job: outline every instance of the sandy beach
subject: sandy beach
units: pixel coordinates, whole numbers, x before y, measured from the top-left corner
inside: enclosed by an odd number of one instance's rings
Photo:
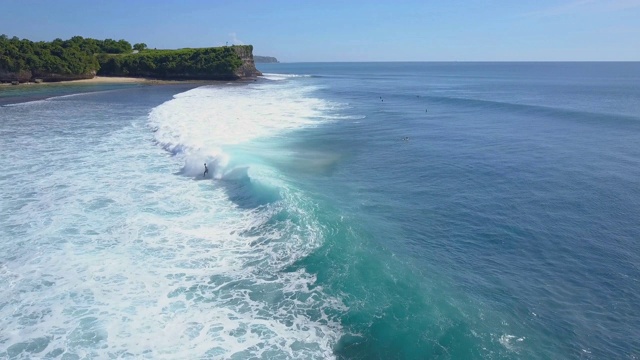
[[[90,85],[93,84],[150,84],[148,85],[157,84],[173,84],[189,82],[208,82],[201,80],[163,80],[129,77],[110,77],[96,76],[91,79],[73,80],[69,81],[49,82],[36,83],[32,82],[21,83],[17,86],[46,85],[56,85],[75,84],[73,85],[84,84]],[[2,83],[1,86],[16,86],[9,83]]]
[[[37,83],[33,82],[20,83],[19,85],[13,85],[9,83],[0,84],[0,106],[10,104],[51,98],[56,96],[95,91],[123,87],[150,86],[159,86],[186,85],[195,87],[203,85],[214,84],[220,84],[220,81],[202,80],[164,80],[144,78],[126,77],[109,77],[97,76],[91,79],[74,80],[70,81],[50,82]]]
[[[96,76],[95,78],[89,79],[66,81],[60,83],[83,84],[83,83],[90,84],[119,84],[128,83],[151,84],[173,84],[189,82],[212,82],[205,80],[164,80],[144,78],[128,77],[112,77]]]
[[[87,79],[68,81],[63,81],[59,83],[71,83],[78,84],[85,83],[90,84],[113,83],[142,83],[156,81],[154,80],[150,80],[143,78],[121,77],[106,77],[96,76],[91,79]]]

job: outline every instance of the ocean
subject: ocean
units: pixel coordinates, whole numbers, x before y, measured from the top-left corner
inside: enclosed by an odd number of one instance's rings
[[[640,63],[286,63],[257,65],[265,75],[257,80],[206,85],[100,86],[73,91],[63,86],[34,94],[0,96],[0,359],[40,359],[146,358],[151,359],[638,359],[640,353]]]

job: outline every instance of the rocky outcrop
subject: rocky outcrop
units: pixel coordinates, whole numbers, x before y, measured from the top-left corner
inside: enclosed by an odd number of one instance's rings
[[[266,56],[262,56],[254,55],[254,59],[255,63],[279,63],[279,61],[274,57]]]
[[[0,82],[4,82],[9,83],[14,81],[25,82],[29,82],[32,77],[32,72],[27,70],[16,72],[11,72],[0,68]]]
[[[244,78],[260,76],[263,74],[255,68],[254,57],[252,53],[253,47],[252,45],[241,45],[239,46],[234,46],[235,51],[242,61],[242,65],[236,69],[235,74],[240,78]]]
[[[44,82],[49,82],[68,81],[73,80],[92,79],[96,74],[95,70],[84,74],[64,75],[60,74],[48,73],[34,73],[31,81],[35,81],[35,79],[40,79]]]
[[[84,74],[77,74],[69,75],[41,72],[33,72],[29,70],[24,70],[17,72],[11,72],[1,69],[0,70],[0,82],[10,82],[17,81],[21,83],[28,82],[35,82],[36,79],[40,79],[44,82],[53,82],[74,80],[89,79],[93,78],[97,73],[94,71]]]

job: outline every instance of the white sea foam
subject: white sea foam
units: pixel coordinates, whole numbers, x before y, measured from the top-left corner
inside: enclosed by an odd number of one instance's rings
[[[1,106],[5,107],[18,107],[31,106],[40,104],[44,104],[49,101],[47,100],[49,99],[41,99],[39,100],[35,100],[24,102],[15,103],[9,104],[5,104]]]
[[[262,77],[269,80],[278,81],[285,80],[293,78],[304,77],[311,77],[311,75],[301,74],[289,74],[269,73],[264,73]]]
[[[31,137],[41,138],[17,154],[9,154],[0,162],[7,176],[0,179],[5,207],[0,212],[0,227],[12,230],[0,244],[0,251],[10,255],[0,265],[0,286],[4,289],[0,304],[0,357],[32,358],[61,356],[87,358],[131,357],[142,358],[332,358],[332,348],[342,332],[338,322],[326,314],[344,309],[340,301],[325,294],[311,273],[286,269],[321,245],[324,235],[313,213],[313,204],[301,193],[281,180],[273,169],[251,162],[250,140],[282,136],[289,131],[327,121],[321,116],[330,104],[309,96],[309,89],[260,85],[225,88],[206,87],[189,91],[152,110],[148,120],[155,133],[141,125],[147,119],[133,118],[132,124],[105,137],[89,133],[82,137],[55,138],[44,129],[33,128],[44,132],[15,137],[15,144],[28,144]],[[201,171],[201,159],[221,163],[221,175],[239,173],[225,166],[234,162],[236,153],[226,148],[246,144],[244,164],[252,168],[252,181],[192,181]],[[55,117],[67,106],[70,123],[86,124],[92,114],[109,112],[109,108],[78,109],[76,104],[57,103]],[[245,206],[231,196],[236,191],[243,192],[239,200],[271,191],[280,199],[257,206]],[[37,155],[47,169],[31,169],[27,163]],[[38,106],[23,116],[43,117],[47,110]],[[178,156],[167,157],[163,149],[148,141],[152,139]],[[190,176],[174,175],[178,169]],[[32,178],[31,170],[42,174]],[[98,129],[100,121],[90,124]]]
[[[42,99],[15,103],[2,105],[2,106],[7,107],[17,107],[32,106],[40,104],[45,104],[48,102],[57,100],[85,96],[94,95],[98,93],[103,93],[112,92],[118,90],[100,90],[96,91],[92,91],[76,93],[71,94],[54,96]]]
[[[232,145],[243,144],[258,138],[284,136],[287,132],[334,119],[325,112],[337,105],[308,95],[314,88],[296,86],[288,84],[260,84],[251,86],[231,87],[210,86],[197,88],[175,96],[175,98],[156,108],[150,113],[150,126],[156,131],[155,138],[168,151],[186,156],[184,173],[192,176],[200,174],[205,162],[214,164],[214,177],[221,178],[229,163],[229,157],[224,148]]]
[[[518,347],[517,349],[516,344],[524,341],[526,337],[521,337],[519,338],[513,335],[508,334],[504,334],[499,337],[498,341],[502,345],[507,349],[511,351],[516,352],[518,351]]]
[[[50,97],[45,100],[53,100],[71,98],[86,96],[94,95],[100,93],[105,93],[119,91],[117,90],[99,90],[95,91],[92,91],[62,95]]]

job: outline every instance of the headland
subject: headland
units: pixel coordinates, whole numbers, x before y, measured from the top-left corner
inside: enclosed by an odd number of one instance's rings
[[[262,75],[255,67],[251,45],[239,45],[203,48],[188,48],[173,50],[148,49],[146,44],[140,43],[133,46],[125,40],[116,41],[111,39],[99,40],[76,36],[68,40],[55,39],[51,42],[33,42],[27,39],[9,38],[5,35],[0,35],[0,83],[7,83],[15,85],[26,83],[43,83],[73,81],[126,83],[124,82],[159,83],[166,81],[235,80],[250,78]]]

